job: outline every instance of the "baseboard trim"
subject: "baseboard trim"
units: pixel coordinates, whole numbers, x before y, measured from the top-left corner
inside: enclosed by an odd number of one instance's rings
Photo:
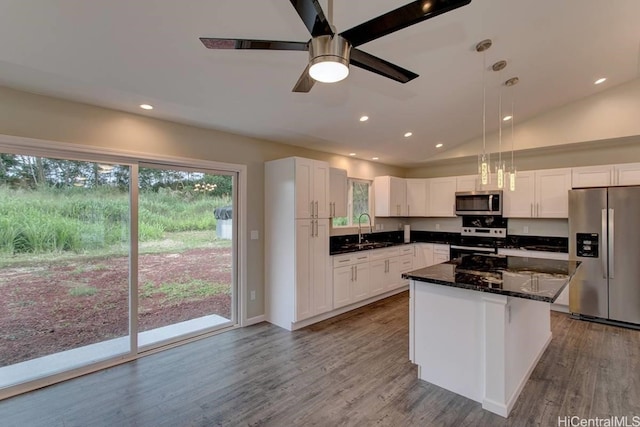
[[[248,318],[244,321],[242,326],[244,327],[249,326],[266,321],[266,317],[263,313],[263,315],[256,316],[254,317]]]

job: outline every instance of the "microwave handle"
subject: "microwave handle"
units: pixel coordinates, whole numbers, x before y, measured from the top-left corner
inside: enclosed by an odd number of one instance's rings
[[[489,211],[491,211],[493,206],[493,195],[489,195]]]

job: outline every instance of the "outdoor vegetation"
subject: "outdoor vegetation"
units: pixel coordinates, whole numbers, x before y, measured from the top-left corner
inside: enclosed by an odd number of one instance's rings
[[[131,170],[128,166],[7,154],[0,155],[0,366],[128,334],[128,298],[131,198],[129,186]],[[138,177],[139,298],[139,330],[147,330],[203,315],[216,314],[227,318],[231,317],[231,241],[217,239],[215,209],[232,205],[232,176],[140,167]]]

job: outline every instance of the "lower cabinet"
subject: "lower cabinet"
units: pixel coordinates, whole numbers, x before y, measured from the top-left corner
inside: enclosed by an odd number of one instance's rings
[[[442,263],[450,260],[450,246],[446,244],[433,244],[433,265]]]
[[[341,255],[333,257],[333,308],[336,309],[367,298],[370,296],[370,274],[369,255],[367,251],[350,254]]]

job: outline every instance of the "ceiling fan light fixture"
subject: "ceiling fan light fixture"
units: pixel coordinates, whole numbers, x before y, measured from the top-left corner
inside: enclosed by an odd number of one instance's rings
[[[324,83],[332,83],[340,81],[346,78],[349,73],[349,55],[351,47],[347,40],[337,35],[332,36],[327,35],[313,38],[310,43],[309,51],[310,59],[309,73],[310,77],[317,81]]]

